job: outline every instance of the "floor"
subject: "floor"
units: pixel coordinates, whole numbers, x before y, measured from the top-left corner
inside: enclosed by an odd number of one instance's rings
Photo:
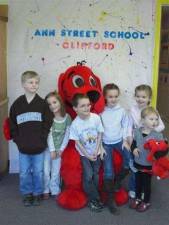
[[[22,203],[20,195],[18,189],[18,175],[6,175],[0,182],[0,224],[3,225],[169,225],[169,180],[160,180],[160,181],[155,178],[153,179],[152,192],[152,206],[147,212],[143,213],[139,213],[133,210],[129,209],[127,205],[120,207],[121,214],[118,216],[114,216],[110,214],[106,208],[100,213],[91,213],[87,207],[78,211],[69,211],[61,208],[57,205],[53,199],[48,200],[42,202],[41,206],[24,207]]]

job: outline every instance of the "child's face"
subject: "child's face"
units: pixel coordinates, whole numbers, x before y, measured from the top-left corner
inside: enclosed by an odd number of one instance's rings
[[[107,106],[113,107],[114,106],[118,103],[119,99],[119,91],[115,89],[111,89],[113,90],[107,90],[105,97],[106,102]]]
[[[137,91],[135,97],[137,103],[140,108],[144,108],[144,107],[148,106],[151,100],[150,97],[146,91],[142,90],[141,91]]]
[[[144,119],[142,119],[143,123],[143,125],[147,128],[151,130],[153,130],[158,126],[159,122],[159,117],[154,113],[150,113],[152,114],[148,114],[147,117],[146,115]]]
[[[61,108],[61,105],[59,101],[55,96],[52,96],[48,98],[47,101],[48,104],[51,111],[51,112],[55,113],[54,114],[59,112]]]
[[[39,79],[35,78],[30,78],[26,80],[25,81],[22,85],[25,90],[25,92],[32,94],[35,94],[37,91],[39,87]]]
[[[73,107],[76,112],[80,117],[87,118],[90,114],[91,105],[89,99],[87,98],[83,98],[78,100],[78,103],[77,107]]]

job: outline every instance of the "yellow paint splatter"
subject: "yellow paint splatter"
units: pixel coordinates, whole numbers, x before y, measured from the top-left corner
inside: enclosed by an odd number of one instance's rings
[[[104,21],[105,19],[108,15],[109,14],[105,11],[102,11],[100,15],[98,20],[100,21]]]
[[[141,17],[137,16],[136,23],[138,25],[140,25],[140,18]]]
[[[33,25],[32,21],[28,20],[27,19],[28,24]]]

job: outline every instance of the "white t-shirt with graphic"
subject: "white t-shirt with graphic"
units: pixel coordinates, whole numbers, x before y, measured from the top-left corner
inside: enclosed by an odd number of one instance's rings
[[[80,142],[88,153],[92,155],[94,152],[96,148],[97,143],[98,133],[103,133],[104,131],[102,123],[100,117],[96,114],[91,112],[89,118],[85,119],[81,119],[78,115],[72,123],[70,129],[70,139],[77,141],[81,141]],[[84,155],[76,145],[76,148],[81,156],[85,156]]]

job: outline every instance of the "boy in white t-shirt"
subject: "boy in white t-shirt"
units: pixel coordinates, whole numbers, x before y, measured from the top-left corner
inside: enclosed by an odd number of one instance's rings
[[[73,99],[72,103],[73,107],[77,114],[77,116],[71,125],[70,130],[70,139],[75,140],[75,145],[80,155],[83,171],[83,186],[89,200],[89,204],[88,205],[91,211],[99,212],[102,210],[103,206],[100,200],[98,189],[98,175],[101,162],[99,155],[99,146],[100,148],[102,134],[104,130],[101,121],[100,117],[96,114],[90,112],[91,104],[88,96],[81,94],[76,94]]]

